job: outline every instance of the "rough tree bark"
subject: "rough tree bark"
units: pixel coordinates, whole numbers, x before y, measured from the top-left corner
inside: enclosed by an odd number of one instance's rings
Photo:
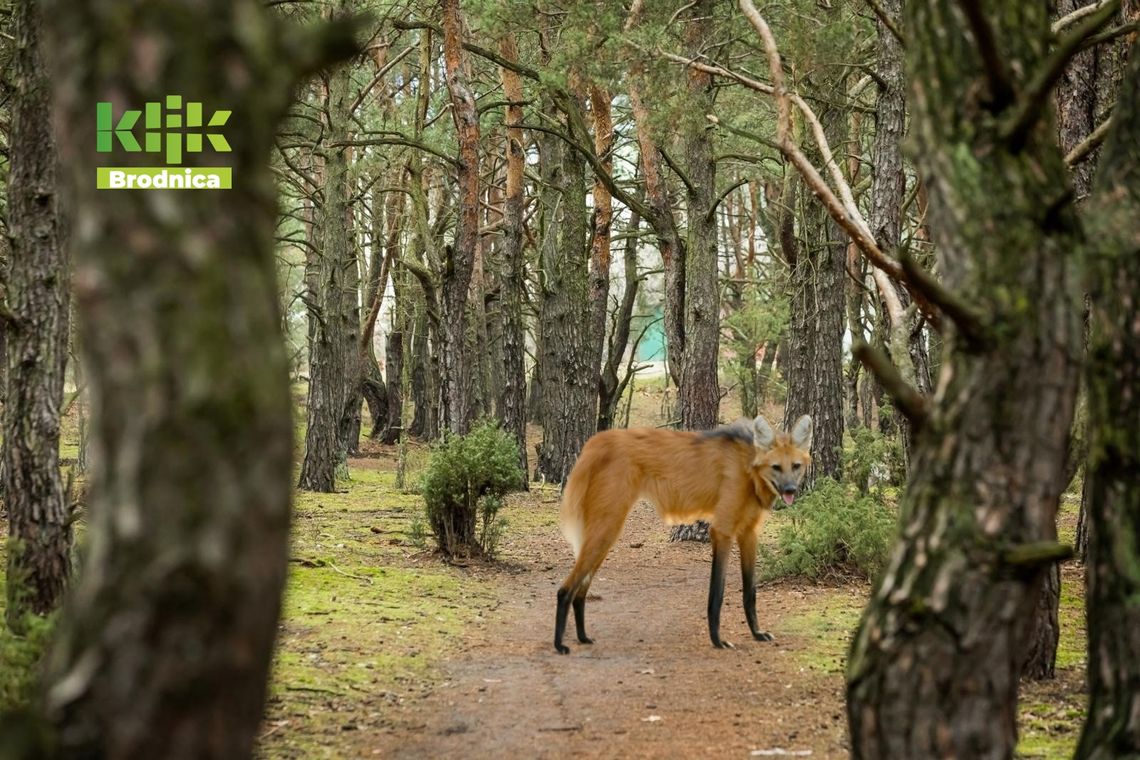
[[[718,372],[720,317],[717,234],[715,210],[717,202],[716,176],[711,133],[713,126],[706,117],[713,112],[713,79],[710,73],[690,67],[687,73],[687,106],[683,129],[684,150],[687,166],[687,235],[682,283],[683,291],[683,353],[679,358],[682,376],[678,385],[680,427],[687,430],[707,430],[717,426],[720,396]],[[694,57],[712,41],[712,17],[715,3],[711,0],[699,0],[690,11],[691,17],[685,28],[686,48]]]
[[[445,258],[440,287],[442,332],[440,390],[440,428],[461,435],[467,432],[470,424],[469,391],[471,380],[470,358],[466,340],[468,324],[467,313],[468,297],[479,238],[479,151],[480,127],[474,97],[469,85],[466,57],[463,47],[464,31],[458,0],[443,0],[443,16],[445,77],[459,145],[457,173],[458,217],[453,245],[445,247]]]
[[[74,214],[75,287],[92,398],[90,527],[83,571],[63,610],[47,662],[44,707],[58,731],[58,757],[238,758],[251,756],[261,717],[287,564],[292,444],[288,362],[281,333],[274,260],[275,198],[269,160],[279,119],[287,109],[297,78],[354,48],[348,23],[285,35],[256,0],[135,0],[50,1],[43,8],[55,79],[60,166],[67,167],[68,206]],[[233,167],[232,190],[180,192],[176,203],[159,191],[97,192],[93,101],[112,101],[117,111],[163,101],[170,92],[232,114],[224,130],[232,153],[188,153],[185,164]],[[144,153],[116,153],[117,164],[143,165],[155,160]]]
[[[909,484],[900,505],[902,532],[855,635],[848,666],[848,714],[854,758],[1009,758],[1016,744],[1016,703],[1025,623],[1037,601],[1043,571],[1064,553],[1052,526],[1060,497],[1080,352],[1080,302],[1073,253],[1084,244],[1062,158],[1039,84],[1051,40],[1047,3],[982,4],[939,0],[906,4],[907,56],[916,165],[930,194],[931,226],[946,284],[934,297],[951,312],[935,403],[905,407],[920,426]]]
[[[784,429],[789,430],[800,416],[807,414],[813,418],[812,465],[803,482],[802,488],[809,489],[814,480],[821,477],[839,478],[844,416],[843,409],[842,339],[846,313],[844,296],[846,235],[839,226],[814,199],[801,193],[799,198],[806,239],[795,255],[789,258],[791,301],[787,340],[789,359],[784,366],[787,385],[787,402],[785,406]],[[845,135],[844,114],[834,108],[820,115],[831,146],[841,144]]]
[[[595,431],[598,369],[591,366],[593,342],[588,283],[589,236],[586,196],[585,162],[577,152],[557,143],[543,143],[559,146],[553,158],[560,163],[553,177],[556,228],[547,230],[542,251],[543,289],[541,358],[539,362],[542,389],[541,410],[543,440],[539,450],[537,471],[548,482],[562,483],[569,473],[583,445]]]
[[[309,317],[309,382],[307,396],[307,421],[304,450],[298,485],[303,490],[329,493],[335,491],[337,471],[346,464],[347,451],[342,423],[348,404],[348,378],[350,367],[356,364],[355,338],[360,325],[355,317],[354,274],[356,268],[352,238],[346,223],[349,212],[348,148],[333,145],[348,139],[349,72],[343,68],[329,74],[326,79],[326,128],[323,170],[323,200],[317,211],[316,231],[317,247],[307,302]]]
[[[45,614],[57,607],[70,573],[71,526],[59,469],[60,417],[69,334],[69,262],[57,183],[57,154],[52,131],[51,95],[41,49],[43,21],[40,1],[20,0],[12,6],[15,66],[9,142],[8,221],[12,247],[7,286],[7,310],[1,317],[7,321],[7,391],[3,411],[3,492],[8,515],[7,625],[17,633],[23,630],[26,613]]]
[[[1140,322],[1137,318],[1137,295],[1140,291],[1140,237],[1136,223],[1140,205],[1140,46],[1135,44],[1120,94],[1113,132],[1106,145],[1090,206],[1090,254],[1087,260],[1087,277],[1093,308],[1086,379],[1090,454],[1087,465],[1089,531],[1087,604],[1089,639],[1088,673],[1090,701],[1085,728],[1075,756],[1080,760],[1103,760],[1140,757],[1140,565],[1140,428],[1135,424],[1140,417]]]

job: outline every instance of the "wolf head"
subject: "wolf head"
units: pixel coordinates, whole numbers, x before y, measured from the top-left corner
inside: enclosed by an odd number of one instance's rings
[[[811,462],[810,452],[813,426],[810,416],[804,415],[797,420],[789,433],[777,433],[762,415],[753,420],[753,440],[756,451],[753,463],[753,478],[757,481],[758,493],[762,483],[780,498],[775,500],[775,508],[793,504],[805,473]]]

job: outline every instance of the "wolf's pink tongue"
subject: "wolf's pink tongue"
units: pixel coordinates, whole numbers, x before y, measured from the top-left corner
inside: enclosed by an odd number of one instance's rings
[[[784,502],[788,505],[792,505],[795,497],[793,493],[788,493],[786,492],[782,494]]]

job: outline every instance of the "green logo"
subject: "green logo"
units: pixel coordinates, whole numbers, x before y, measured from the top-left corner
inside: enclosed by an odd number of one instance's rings
[[[230,152],[231,148],[224,136],[218,132],[203,131],[203,103],[188,101],[183,112],[181,95],[167,95],[164,110],[162,102],[147,102],[142,110],[126,110],[115,124],[112,102],[98,102],[96,109],[97,133],[97,153],[111,153],[114,149],[115,140],[125,152],[165,153],[166,165],[182,164],[183,153],[197,153],[203,151],[203,137],[216,152]],[[231,114],[230,110],[217,110],[204,125],[208,129],[224,127]],[[135,132],[141,116],[145,118],[141,144]]]

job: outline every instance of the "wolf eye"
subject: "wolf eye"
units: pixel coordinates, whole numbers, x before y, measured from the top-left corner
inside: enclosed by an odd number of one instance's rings
[[[782,467],[777,464],[773,464],[772,467],[773,471],[778,472],[782,472]]]
[[[795,462],[792,466],[793,470],[799,470],[801,467],[801,463],[799,462]]]

